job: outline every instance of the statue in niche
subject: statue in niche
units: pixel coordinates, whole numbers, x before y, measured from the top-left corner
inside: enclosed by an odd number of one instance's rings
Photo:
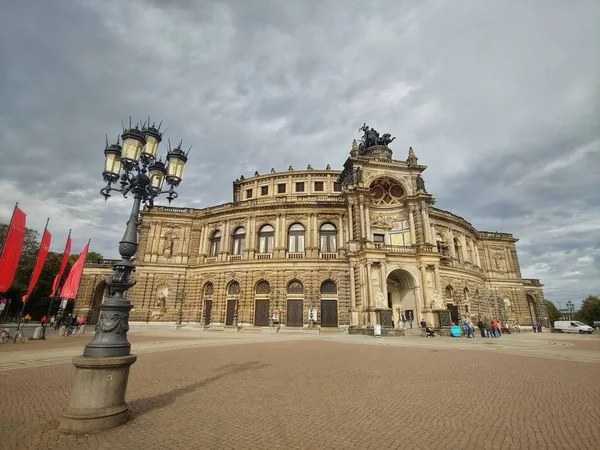
[[[423,179],[419,173],[416,178],[417,191],[421,191],[425,193],[427,193],[425,186],[425,183]]]
[[[437,290],[433,292],[431,304],[431,309],[436,310],[440,310],[444,309],[443,301],[442,297],[438,291]]]
[[[156,292],[156,295],[155,308],[164,309],[166,308],[166,303],[168,295],[168,287],[166,286],[162,286],[164,287],[159,287]]]
[[[166,258],[170,258],[171,257],[173,253],[174,241],[174,237],[172,233],[168,233],[170,234],[165,235],[165,242],[164,247],[163,254]]]
[[[382,308],[387,309],[388,307],[386,303],[384,295],[380,288],[378,289],[375,295],[375,308]]]

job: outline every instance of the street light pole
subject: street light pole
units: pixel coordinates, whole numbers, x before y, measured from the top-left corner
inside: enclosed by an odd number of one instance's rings
[[[127,338],[129,327],[129,313],[133,306],[125,294],[136,282],[131,275],[135,268],[133,260],[138,248],[138,237],[139,215],[142,203],[152,207],[157,196],[166,193],[169,203],[178,196],[175,189],[182,181],[187,155],[181,148],[181,142],[174,150],[169,147],[166,164],[156,159],[158,146],[162,139],[162,133],[149,120],[143,124],[123,130],[121,147],[119,140],[110,146],[107,139],[104,153],[106,158],[103,178],[107,185],[100,191],[107,201],[113,191],[121,193],[125,198],[132,192],[134,200],[124,235],[119,243],[119,252],[122,259],[114,267],[112,276],[108,282],[110,295],[103,300],[93,339],[86,346],[82,356],[72,359],[77,371],[69,403],[60,420],[60,430],[74,433],[86,433],[114,427],[126,423],[128,408],[125,397],[130,367],[138,358],[130,353],[131,346]],[[169,186],[168,190],[162,190],[165,180]],[[120,182],[120,188],[112,186]]]

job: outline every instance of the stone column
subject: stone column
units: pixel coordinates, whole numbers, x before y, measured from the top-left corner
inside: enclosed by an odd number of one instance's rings
[[[454,236],[452,231],[448,229],[447,236],[448,246],[449,246],[451,257],[454,259],[458,258],[455,251],[454,240]]]
[[[348,236],[347,225],[345,221],[343,219],[343,215],[340,213],[338,216],[338,220],[340,228],[340,235],[342,239],[342,240],[338,245],[338,251],[340,247],[345,247],[345,244],[349,241]]]
[[[414,208],[411,206],[409,206],[409,220],[411,237],[411,241],[412,245],[416,245],[417,244],[415,227],[414,212]]]
[[[434,271],[434,275],[436,287],[436,289],[440,295],[442,291],[441,284],[441,280],[439,270],[439,266],[435,265],[433,267]]]
[[[368,262],[366,265],[367,280],[366,284],[367,296],[367,306],[373,306],[373,299],[372,290],[373,292],[372,283],[372,263]]]
[[[429,244],[430,243],[429,230],[427,218],[427,214],[423,206],[421,208],[422,230],[423,228],[423,237],[425,244]]]
[[[388,299],[387,280],[387,267],[384,261],[380,265],[380,286],[382,293],[383,293],[386,304],[387,304]]]
[[[427,278],[426,267],[423,263],[419,267],[421,278],[421,288],[423,297],[423,301],[424,305],[422,305],[422,308],[425,309],[429,308],[428,294],[427,285]]]
[[[370,213],[368,204],[365,204],[365,211],[366,231],[366,236],[368,240],[372,240],[370,221]]]
[[[354,240],[353,220],[353,207],[351,202],[349,202],[348,205],[348,212],[349,232],[349,240]]]
[[[364,239],[366,234],[365,215],[364,211],[364,207],[362,199],[360,200],[359,201],[359,207],[361,231],[361,239]]]
[[[478,267],[481,267],[481,262],[479,253],[478,248],[478,246],[475,242],[474,247],[474,251],[477,264]]]
[[[351,306],[354,310],[356,307],[356,302],[355,281],[355,267],[351,265],[350,268],[350,288]]]

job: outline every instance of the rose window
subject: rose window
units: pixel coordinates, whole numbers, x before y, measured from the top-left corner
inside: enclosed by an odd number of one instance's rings
[[[374,204],[382,205],[399,203],[401,198],[405,195],[404,190],[400,184],[393,180],[385,178],[374,181],[371,185],[370,190],[371,199]]]

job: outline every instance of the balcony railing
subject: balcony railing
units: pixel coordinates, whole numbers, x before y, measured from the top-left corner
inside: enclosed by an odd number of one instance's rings
[[[287,258],[290,259],[303,259],[305,255],[304,252],[288,252],[287,254]]]
[[[336,252],[321,252],[320,254],[320,258],[323,259],[337,259],[338,257],[338,253]]]
[[[242,259],[242,255],[229,255],[229,261],[241,261]]]
[[[272,259],[272,254],[270,253],[259,253],[257,254],[256,255],[256,259],[261,260]]]
[[[416,253],[416,247],[412,246],[403,246],[391,245],[380,243],[374,243],[372,244],[368,244],[366,248],[372,248],[377,250],[381,250],[390,253],[399,253],[412,254]]]

